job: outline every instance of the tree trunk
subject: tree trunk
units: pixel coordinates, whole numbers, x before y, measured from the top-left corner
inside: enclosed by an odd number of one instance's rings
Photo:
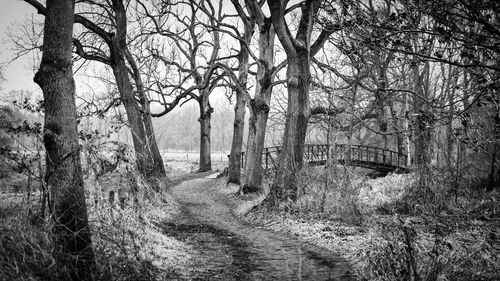
[[[45,19],[43,53],[40,68],[33,79],[41,88],[43,92],[45,105],[45,118],[43,140],[46,151],[46,172],[45,179],[49,187],[51,204],[51,213],[55,223],[52,230],[58,246],[73,257],[72,276],[73,280],[91,280],[95,263],[92,247],[86,206],[78,140],[75,98],[75,87],[72,69],[72,37],[75,3],[71,0],[47,0],[47,14]],[[54,257],[61,262],[68,262],[64,257]]]
[[[262,163],[262,156],[265,140],[265,136],[271,97],[272,93],[272,83],[274,78],[272,72],[274,61],[274,49],[275,33],[269,18],[259,25],[260,34],[259,37],[259,58],[262,62],[258,65],[257,74],[257,81],[254,99],[250,103],[250,113],[245,170],[247,176],[244,184],[241,189],[243,193],[260,191],[262,186],[262,178],[263,174]]]
[[[113,0],[113,8],[115,12],[116,30],[116,34],[112,38],[111,51],[111,65],[116,81],[121,100],[124,106],[131,131],[136,158],[136,162],[138,169],[145,177],[149,177],[149,172],[151,163],[148,159],[149,154],[146,148],[147,143],[143,120],[137,103],[135,97],[127,66],[125,60],[127,49],[126,37],[127,31],[127,24],[126,11],[122,0]]]
[[[429,102],[427,101],[428,93],[424,88],[422,75],[423,77],[428,69],[428,63],[426,63],[422,73],[419,73],[418,65],[413,67],[413,71],[415,87],[414,92],[418,94],[414,98],[414,103],[413,107],[417,116],[415,122],[414,134],[415,140],[415,155],[414,159],[417,166],[430,165],[432,154],[432,147],[431,143],[432,139],[432,133],[433,117],[429,107]]]
[[[298,51],[296,57],[288,57],[287,79],[288,93],[288,105],[286,115],[285,129],[282,146],[282,150],[279,156],[278,164],[280,163],[271,189],[271,193],[276,205],[279,201],[296,200],[297,196],[297,175],[301,169],[303,164],[303,152],[309,116],[309,112],[310,62],[309,52],[306,50]]]
[[[498,157],[498,153],[500,150],[499,146],[500,126],[500,110],[497,108],[494,116],[492,116],[493,122],[493,140],[491,146],[492,151],[490,161],[490,165],[489,169],[490,169],[488,177],[488,184],[487,189],[491,191],[497,187],[499,183],[500,177],[500,169],[497,162]]]
[[[233,136],[230,156],[229,161],[229,165],[227,182],[239,184],[240,183],[241,167],[241,155],[243,143],[243,138],[245,119],[244,121],[247,100],[246,96],[241,94],[237,94],[235,107],[234,109],[235,113],[233,129]]]
[[[394,121],[393,122],[393,128],[396,139],[396,144],[397,150],[399,154],[404,154],[405,152],[404,135],[401,131],[402,125],[405,122],[399,122],[396,110],[394,109],[394,105],[392,101],[390,103],[390,108],[391,116]]]
[[[144,113],[143,114],[143,119],[145,130],[147,143],[147,147],[152,158],[152,163],[151,170],[148,172],[151,177],[155,177],[160,178],[165,176],[166,174],[162,157],[160,152],[158,146],[150,113],[150,105],[148,100],[144,96],[144,101],[142,105]]]
[[[421,198],[424,200],[428,200],[432,199],[431,188],[432,183],[431,164],[433,152],[432,142],[433,134],[433,126],[434,120],[428,99],[428,95],[429,93],[424,84],[423,77],[429,72],[429,63],[426,61],[421,74],[417,64],[412,66],[414,83],[414,93],[415,91],[413,109],[416,114],[416,118],[414,124],[414,162],[417,169],[419,193],[428,198]]]
[[[132,85],[128,76],[128,70],[125,64],[123,57],[117,59],[115,63],[112,67],[116,81],[121,100],[125,109],[132,136],[133,143],[136,156],[136,162],[138,170],[145,176],[149,176],[148,170],[150,163],[148,163],[148,153],[146,149],[146,138],[143,120],[136,101]]]
[[[316,53],[321,47],[332,32],[323,30],[315,42],[311,45],[311,36],[313,27],[320,5],[320,0],[305,1],[301,7],[302,14],[298,26],[295,39],[292,38],[285,19],[287,1],[272,1],[268,0],[267,3],[269,7],[275,31],[287,55],[288,66],[286,75],[288,92],[288,103],[282,149],[278,159],[279,166],[270,191],[271,193],[267,203],[276,206],[281,201],[295,201],[297,197],[297,176],[303,165],[303,157],[304,144],[310,112],[309,105],[309,91],[311,75],[310,71],[311,53]]]
[[[126,51],[126,57],[133,71],[133,75],[139,100],[140,100],[143,112],[142,113],[142,119],[144,124],[145,134],[146,151],[152,163],[147,173],[150,177],[164,177],[166,174],[163,161],[157,144],[153,126],[152,122],[152,118],[150,114],[150,104],[146,96],[142,80],[139,69],[131,53],[130,53],[128,49]]]
[[[249,64],[249,55],[247,46],[249,46],[252,38],[254,23],[249,21],[245,26],[244,39],[245,44],[240,43],[239,66],[238,73],[239,90],[236,93],[236,102],[234,110],[235,111],[233,135],[231,151],[230,156],[227,183],[233,183],[240,184],[241,170],[241,154],[242,150],[246,108],[247,98],[246,87],[248,78]]]
[[[200,123],[200,151],[199,172],[203,172],[211,170],[211,133],[211,116],[213,109],[210,105],[208,98],[209,94],[205,92],[203,92],[200,96],[199,104],[200,108],[200,116],[198,120]],[[208,90],[203,90],[208,92]]]

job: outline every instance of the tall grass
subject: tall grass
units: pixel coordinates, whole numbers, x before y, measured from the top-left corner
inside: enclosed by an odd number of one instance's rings
[[[275,228],[282,228],[289,232],[304,233],[326,245],[334,245],[335,249],[344,249],[356,268],[359,277],[363,280],[498,280],[500,276],[500,237],[499,233],[500,211],[500,190],[486,191],[479,179],[462,175],[459,189],[451,176],[436,169],[424,174],[393,174],[373,179],[367,176],[367,170],[333,165],[324,167],[305,166],[299,175],[299,195],[296,202],[286,202],[286,208],[282,208],[280,218],[284,220],[283,225]],[[320,220],[319,227],[312,224],[308,227],[315,228],[318,233],[303,230],[304,226],[302,222],[312,217]],[[352,234],[354,238],[344,240],[341,230],[351,226],[359,229]],[[423,188],[421,182],[428,183]],[[290,218],[293,222],[285,222]],[[286,215],[293,212],[294,216]],[[422,177],[429,178],[422,181]]]
[[[117,171],[96,180],[87,180],[86,187],[89,222],[92,234],[94,252],[96,257],[97,269],[94,276],[94,280],[157,280],[174,279],[179,276],[179,272],[188,267],[192,251],[187,245],[163,234],[157,224],[177,212],[175,201],[162,191],[166,189],[159,180],[155,188],[135,172]],[[39,206],[37,201],[27,201],[25,196],[18,195],[2,201],[0,228],[0,280],[71,280],[71,262],[64,263],[62,267],[60,262],[56,263],[54,257],[70,259],[54,243],[49,230],[51,226],[49,218],[35,224],[33,219]],[[112,204],[106,194],[113,189],[126,189],[120,196],[123,201],[116,200]],[[2,204],[7,200],[10,204]]]

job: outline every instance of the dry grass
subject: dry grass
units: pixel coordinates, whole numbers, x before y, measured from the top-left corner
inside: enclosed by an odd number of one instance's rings
[[[354,266],[360,280],[500,280],[500,195],[498,191],[488,192],[478,189],[462,189],[460,193],[453,194],[436,180],[433,189],[429,191],[433,199],[426,201],[416,198],[415,187],[416,177],[412,174],[391,174],[385,177],[370,180],[357,170],[346,168],[327,170],[315,167],[306,167],[300,176],[300,190],[298,202],[288,202],[287,208],[277,211],[260,208],[242,217],[249,222],[271,230],[290,235],[329,249],[343,253]]]
[[[105,190],[106,193],[99,196],[100,200],[95,205],[95,200],[89,200],[89,219],[94,240],[94,247],[104,260],[110,260],[107,270],[113,272],[113,276],[117,275],[123,267],[120,263],[125,255],[135,263],[133,276],[142,276],[142,278],[149,275],[148,280],[160,280],[177,276],[177,272],[182,271],[189,266],[192,250],[189,246],[173,238],[166,236],[157,226],[161,221],[169,219],[179,211],[177,204],[166,192],[166,188],[161,181],[156,183],[160,187],[153,187],[135,172],[130,172],[123,176],[119,176],[115,174],[108,175],[94,183],[94,189]],[[112,205],[106,196],[114,186],[118,198]],[[120,195],[116,189],[125,189],[125,195]],[[123,182],[123,178],[128,178],[129,187]],[[163,191],[158,194],[155,190]],[[124,198],[124,204],[120,203]],[[105,183],[105,188],[101,187]]]
[[[158,223],[175,215],[178,210],[177,203],[165,192],[166,188],[161,181],[156,182],[156,187],[146,181],[136,173],[123,170],[108,174],[97,180],[87,179],[86,190],[90,225],[98,268],[95,275],[95,280],[168,280],[177,278],[181,272],[190,267],[193,250],[186,244],[166,235],[157,227]],[[4,193],[0,199],[0,280],[69,280],[71,268],[57,266],[54,257],[63,255],[54,244],[48,230],[50,224],[47,220],[34,223],[35,213],[40,208],[37,194],[32,195],[28,203],[25,193]],[[116,201],[110,205],[108,195],[111,190],[116,191]]]

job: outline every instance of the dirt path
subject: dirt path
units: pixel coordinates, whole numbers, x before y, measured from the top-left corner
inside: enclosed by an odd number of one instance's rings
[[[202,178],[189,180],[170,188],[171,195],[182,205],[182,215],[172,221],[163,222],[161,227],[167,234],[192,245],[199,252],[193,265],[189,272],[183,273],[180,279],[199,280],[355,280],[351,275],[351,270],[345,261],[338,255],[317,247],[261,229],[246,225],[232,214],[232,201],[215,190],[214,185],[221,182],[213,179]]]

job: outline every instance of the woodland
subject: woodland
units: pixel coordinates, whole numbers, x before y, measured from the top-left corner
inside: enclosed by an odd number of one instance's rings
[[[36,73],[32,80],[41,88],[39,93],[20,90],[0,94],[0,280],[295,280],[330,280],[312,265],[310,276],[294,268],[289,275],[257,275],[244,249],[250,240],[266,237],[285,250],[288,244],[267,233],[274,233],[328,250],[323,260],[336,259],[339,268],[350,268],[337,280],[499,280],[500,271],[500,2],[493,0],[48,0],[24,0],[26,9],[38,15],[10,29],[7,37],[17,52],[13,60],[32,56]],[[231,246],[234,261],[214,271],[209,261],[200,261],[201,227],[215,237],[213,242]],[[230,216],[217,209],[224,204],[234,209]],[[247,227],[269,230],[252,234]],[[242,275],[224,275],[231,269]],[[239,237],[237,242],[220,237]]]

